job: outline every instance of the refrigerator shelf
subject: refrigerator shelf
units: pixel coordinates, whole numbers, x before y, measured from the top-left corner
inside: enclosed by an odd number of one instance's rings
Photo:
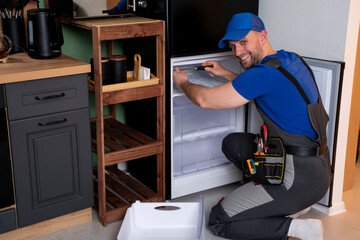
[[[201,130],[192,132],[190,133],[184,134],[180,136],[174,136],[173,141],[174,144],[190,141],[190,142],[207,138],[215,137],[219,135],[224,135],[224,133],[228,133],[227,134],[237,131],[236,130],[235,126],[225,126],[223,127],[214,127],[210,129]]]
[[[120,170],[115,166],[106,167],[105,173],[106,187],[106,208],[108,212],[106,221],[114,221],[120,217],[123,218],[125,215],[127,208],[131,206],[131,204],[138,200],[145,202],[156,202],[161,201],[161,196],[157,194],[136,179]],[[93,175],[94,181],[94,185],[95,193],[98,193],[98,188],[97,169],[95,169]],[[99,195],[95,194],[95,207],[99,206],[98,205],[98,196]]]
[[[129,127],[122,123],[110,117],[104,117],[104,143],[105,159],[104,163],[106,167],[107,166],[118,163],[139,158],[145,157],[158,154],[162,151],[163,141],[157,141],[134,129]],[[92,119],[91,124],[92,146],[92,150],[95,154],[97,152],[96,145],[96,121]]]

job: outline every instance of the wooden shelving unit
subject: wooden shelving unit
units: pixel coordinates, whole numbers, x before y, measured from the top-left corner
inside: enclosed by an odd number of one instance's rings
[[[109,223],[123,218],[128,207],[136,200],[145,201],[165,201],[165,78],[165,25],[163,21],[137,17],[125,17],[123,18],[112,18],[81,20],[63,20],[64,23],[93,31],[92,32],[94,67],[94,81],[89,83],[89,89],[95,93],[95,103],[96,117],[91,124],[92,138],[95,140],[92,147],[97,156],[97,168],[94,172],[94,182],[99,214],[99,221],[105,226]],[[156,36],[156,71],[149,81],[141,83],[131,82],[102,86],[101,51],[101,42],[106,40],[108,57],[113,54],[113,40],[144,37]],[[156,97],[157,138],[153,139],[134,129],[127,126],[116,120],[115,104],[138,100]],[[153,155],[157,155],[157,192],[154,192],[137,180],[119,170],[115,164]],[[104,117],[103,108],[107,104],[110,109],[110,116]],[[132,73],[128,71],[128,78],[132,78]]]

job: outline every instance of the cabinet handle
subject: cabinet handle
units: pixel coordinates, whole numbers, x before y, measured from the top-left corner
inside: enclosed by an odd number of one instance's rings
[[[34,98],[37,100],[41,100],[39,101],[44,100],[48,100],[64,97],[65,95],[65,93],[60,93],[62,94],[54,95],[46,96],[41,98],[37,96]]]
[[[67,120],[65,117],[63,120],[59,120],[45,123],[38,123],[39,126],[48,126],[55,125],[67,122]]]

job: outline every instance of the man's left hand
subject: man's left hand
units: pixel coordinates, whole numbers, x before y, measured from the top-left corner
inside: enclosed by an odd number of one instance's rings
[[[187,82],[188,82],[188,75],[187,71],[181,71],[181,69],[177,67],[176,67],[174,71],[173,72],[173,80],[176,86],[181,89],[181,85]]]

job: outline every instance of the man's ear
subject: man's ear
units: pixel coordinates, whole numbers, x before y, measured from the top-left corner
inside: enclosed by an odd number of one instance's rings
[[[267,32],[268,31],[264,30],[260,32],[259,35],[260,40],[261,44],[264,44],[267,40]]]

